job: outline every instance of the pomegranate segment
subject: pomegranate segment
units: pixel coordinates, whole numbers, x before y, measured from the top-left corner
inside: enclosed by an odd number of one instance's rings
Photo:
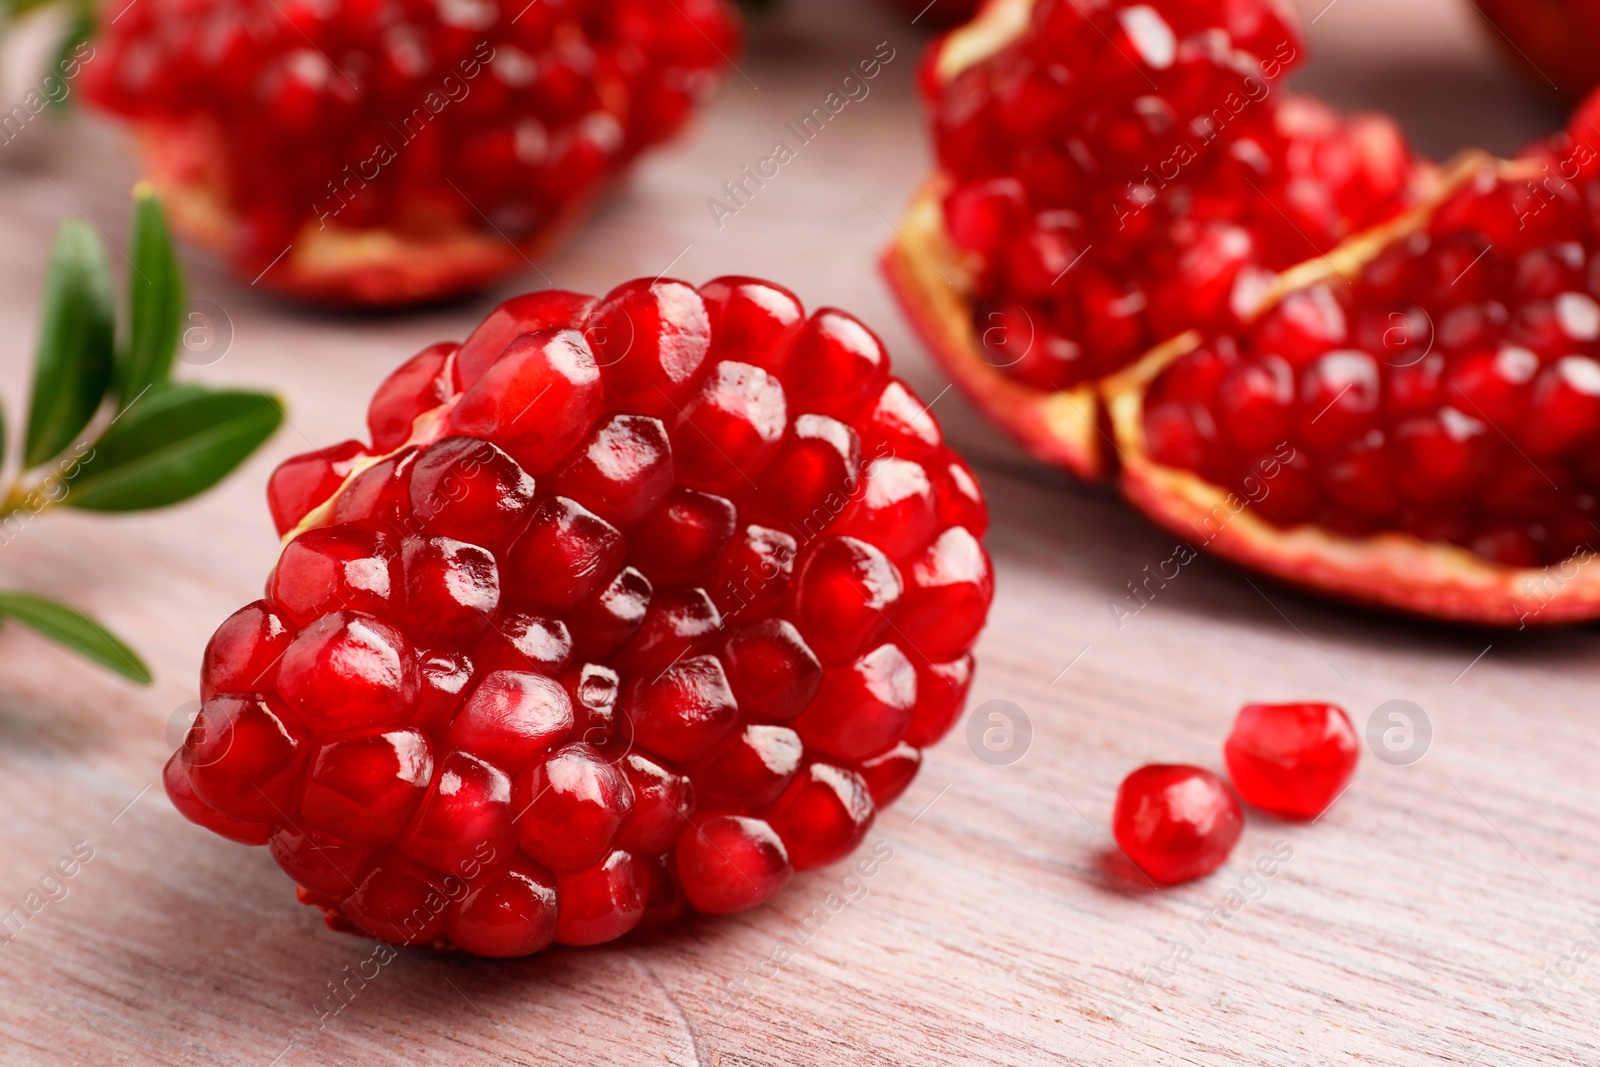
[[[443,3],[281,5],[271,0],[152,0],[108,20],[86,72],[88,94],[100,107],[128,121],[139,136],[149,178],[160,188],[176,225],[225,257],[242,278],[298,297],[335,303],[394,305],[473,291],[527,266],[528,258],[577,221],[601,191],[645,149],[674,135],[716,86],[740,39],[736,10],[722,0],[563,0],[530,6],[522,0]],[[377,447],[410,427],[403,404],[380,399],[373,426]],[[424,359],[390,385],[416,399],[429,388]]]
[[[362,466],[335,480],[298,458],[269,488],[275,517],[294,520],[265,598],[226,619],[205,652],[202,712],[165,778],[174,803],[188,818],[234,840],[264,843],[333,928],[498,957],[600,942],[695,911],[714,915],[760,905],[795,873],[847,857],[962,711],[994,580],[980,538],[988,519],[979,487],[867,327],[834,308],[807,316],[790,293],[752,278],[721,278],[698,290],[670,279],[632,281],[599,302],[570,294],[509,300],[462,346],[433,346],[381,385],[369,422],[392,448],[358,446]],[[804,491],[805,508],[780,508],[786,488]],[[550,395],[555,405],[530,420],[523,410]]]

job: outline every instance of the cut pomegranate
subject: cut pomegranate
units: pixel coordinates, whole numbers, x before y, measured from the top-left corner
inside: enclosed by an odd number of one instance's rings
[[[1600,8],[1591,0],[1473,0],[1473,8],[1495,28],[1488,33],[1507,60],[1523,72],[1530,84],[1549,93],[1552,89],[1575,101],[1600,83],[1600,59],[1595,55],[1594,42],[1600,39]]]
[[[1160,885],[1173,885],[1205,876],[1223,864],[1243,832],[1243,812],[1235,795],[1218,776],[1201,768],[1181,765],[1148,765],[1131,773],[1118,788],[1113,819],[1113,835],[1123,854],[1151,880]]]
[[[1600,543],[1600,469],[1586,454],[1600,439],[1600,295],[1588,264],[1600,238],[1589,204],[1600,191],[1589,114],[1509,164],[1470,155],[1444,172],[1414,162],[1391,124],[1374,118],[1341,119],[1275,84],[1303,48],[1293,17],[1271,0],[1219,4],[997,0],[934,48],[924,72],[941,167],[912,207],[885,265],[907,308],[954,379],[1036,455],[1087,477],[1115,476],[1134,505],[1200,548],[1326,595],[1444,619],[1494,625],[1556,624],[1600,617],[1600,577],[1584,566]]]
[[[1346,713],[1336,705],[1316,703],[1256,704],[1245,706],[1238,714],[1224,749],[1232,784],[1245,801],[1272,814],[1291,819],[1317,819],[1339,797],[1353,777],[1360,752],[1358,737]]]
[[[345,474],[302,456],[269,485],[274,520],[288,530],[266,597],[224,621],[205,652],[201,714],[166,774],[168,793],[186,817],[233,840],[265,844],[334,928],[499,957],[605,941],[692,910],[715,915],[759,905],[797,872],[847,857],[960,714],[972,675],[971,651],[993,596],[981,492],[912,391],[890,375],[881,343],[861,322],[830,308],[808,317],[789,293],[752,278],[720,278],[697,290],[662,278],[628,283],[602,299],[541,293],[506,302],[464,344],[436,346],[404,365],[381,386],[368,413],[375,443],[348,450]],[[782,489],[835,481],[838,497],[783,515]],[[626,359],[606,363],[598,348],[634,330]]]
[[[522,0],[380,6],[342,3],[283,7],[271,0],[150,0],[107,21],[85,74],[91,99],[133,125],[149,172],[179,229],[226,258],[242,278],[287,294],[328,303],[394,305],[471,292],[519,270],[581,219],[603,188],[643,150],[672,136],[714,89],[738,43],[737,15],[725,0],[566,0],[529,5]],[[375,447],[385,449],[386,423],[373,426]]]

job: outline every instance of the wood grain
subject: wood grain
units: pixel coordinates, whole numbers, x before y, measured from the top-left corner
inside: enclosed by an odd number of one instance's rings
[[[927,158],[910,82],[921,38],[906,19],[865,0],[796,1],[756,37],[737,74],[691,137],[650,158],[569,249],[539,266],[556,285],[592,291],[662,269],[696,280],[738,270],[785,280],[811,305],[842,304],[874,323],[959,444],[977,459],[992,502],[999,589],[973,702],[1011,701],[1028,716],[1032,742],[1005,766],[979,759],[958,728],[852,862],[800,877],[768,908],[607,947],[495,964],[406,953],[377,966],[371,943],[326,932],[262,851],[234,847],[183,822],[154,785],[211,629],[257,591],[276,553],[260,486],[282,456],[359,433],[365,397],[399,357],[470,327],[490,300],[385,317],[318,314],[275,302],[191,256],[195,294],[225,311],[235,336],[225,359],[183,371],[197,380],[271,385],[286,397],[292,425],[226,487],[173,512],[123,518],[47,514],[0,548],[4,583],[69,598],[130,638],[157,672],[153,689],[133,689],[19,631],[0,634],[0,913],[22,904],[79,841],[93,854],[0,950],[0,1061],[8,1065],[617,1064],[1575,1064],[1600,1062],[1595,1016],[1600,962],[1579,960],[1600,937],[1600,871],[1596,632],[1488,635],[1367,616],[1308,600],[1201,559],[1119,627],[1109,605],[1174,545],[1107,496],[1021,460],[930,371],[876,276],[873,262]],[[1395,698],[1425,708],[1436,734],[1423,760],[1405,768],[1367,757],[1351,792],[1314,827],[1253,818],[1230,865],[1203,883],[1156,894],[1108,857],[1107,816],[1118,779],[1143,761],[1182,760],[1214,766],[1231,713],[1247,699],[1333,698],[1359,719]],[[1314,0],[1312,85],[1343,103],[1398,109],[1426,150],[1440,155],[1475,140],[1503,150],[1555,124],[1554,114],[1502,71],[1467,7],[1447,0]],[[36,127],[0,151],[1,394],[18,411],[46,243],[60,218],[80,211],[120,244],[132,171],[113,133],[81,120],[60,130]],[[898,53],[871,88],[720,229],[705,203],[883,42]]]

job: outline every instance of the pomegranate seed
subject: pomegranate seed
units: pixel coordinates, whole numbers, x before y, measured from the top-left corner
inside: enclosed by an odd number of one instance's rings
[[[482,956],[500,958],[518,957],[540,951],[553,942],[557,923],[557,894],[555,877],[534,863],[518,856],[509,868],[476,885],[446,911],[445,932],[451,941],[463,950]]]
[[[596,864],[609,852],[618,831],[632,810],[633,796],[625,776],[589,745],[578,743],[560,748],[546,760],[529,768],[517,782],[523,810],[518,819],[519,842],[526,853],[555,871],[578,871]]]
[[[749,909],[765,901],[786,884],[792,873],[782,841],[767,823],[748,816],[714,815],[696,819],[685,833],[676,854],[677,873],[690,906],[709,914],[725,914]]]
[[[1113,819],[1113,834],[1119,847],[1131,862],[1158,885],[1171,885],[1199,878],[1214,871],[1227,859],[1243,830],[1243,815],[1239,802],[1227,785],[1212,772],[1192,766],[1158,764],[1141,767],[1126,778],[1118,788]]]
[[[870,828],[876,811],[864,779],[857,773],[826,763],[813,763],[804,768],[765,816],[782,840],[795,871],[803,871],[833,863],[852,852]]]
[[[1359,754],[1359,741],[1346,713],[1332,704],[1298,703],[1273,705],[1253,704],[1240,710],[1224,749],[1233,784],[1248,803],[1286,819],[1313,819],[1321,815],[1346,788],[1354,774]]]

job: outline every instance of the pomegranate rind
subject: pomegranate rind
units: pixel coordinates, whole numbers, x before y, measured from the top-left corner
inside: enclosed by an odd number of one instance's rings
[[[937,176],[922,187],[903,216],[895,239],[884,255],[881,267],[905,312],[936,361],[975,406],[1039,460],[1065,468],[1086,481],[1103,480],[1110,471],[1099,419],[1101,404],[1094,382],[1051,393],[1016,381],[990,361],[972,320],[970,270],[944,228],[942,202],[947,180]]]
[[[530,238],[519,242],[495,233],[476,230],[446,218],[418,219],[406,231],[304,222],[278,259],[266,264],[241,264],[235,252],[240,243],[236,218],[228,204],[216,162],[220,157],[215,134],[204,122],[145,124],[135,135],[146,178],[167,205],[170,222],[179,234],[235,265],[254,285],[302,301],[339,307],[400,307],[479,292],[533,263],[536,257],[553,248],[589,214],[594,198],[580,198]]]

